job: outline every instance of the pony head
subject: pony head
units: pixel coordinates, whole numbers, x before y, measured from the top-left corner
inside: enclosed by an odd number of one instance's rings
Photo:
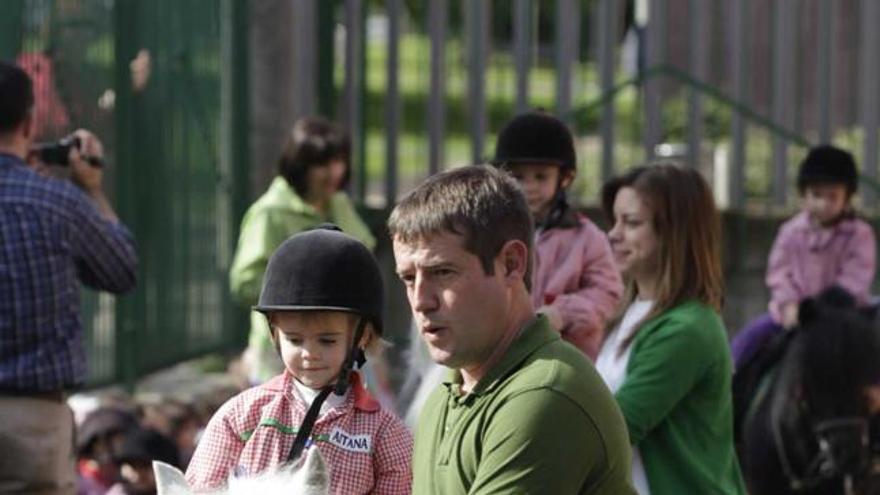
[[[230,477],[226,486],[215,490],[194,492],[189,486],[182,472],[173,466],[157,461],[153,463],[158,495],[194,495],[198,493],[207,493],[213,495],[240,495],[258,493],[262,495],[290,494],[303,495],[325,495],[329,493],[329,473],[323,458],[317,448],[313,448],[308,451],[304,461],[285,464],[267,470],[255,476],[243,477]]]

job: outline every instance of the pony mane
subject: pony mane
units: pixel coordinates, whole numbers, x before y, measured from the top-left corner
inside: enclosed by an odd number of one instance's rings
[[[854,300],[843,289],[833,288],[822,293],[813,301],[808,301],[801,305],[801,331],[803,335],[803,345],[798,362],[802,373],[804,394],[813,411],[814,419],[826,419],[843,416],[860,416],[868,414],[862,390],[880,379],[880,339],[873,320],[855,306]]]
[[[207,491],[195,491],[191,489],[180,470],[170,465],[157,461],[152,462],[157,486],[157,495],[193,495],[197,494],[224,495],[242,495],[246,494],[275,495],[287,494],[298,495],[325,495],[329,493],[330,478],[328,469],[318,449],[313,448],[308,450],[304,461],[287,463],[268,469],[258,475],[242,477],[232,476],[224,487]]]

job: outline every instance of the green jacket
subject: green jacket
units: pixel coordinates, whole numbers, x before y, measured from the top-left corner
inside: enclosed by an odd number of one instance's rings
[[[616,397],[626,420],[632,444],[640,450],[652,495],[709,494],[745,494],[745,489],[734,447],[731,387],[732,367],[726,332],[719,316],[712,308],[697,302],[686,302],[643,324],[632,344],[626,378]]]
[[[460,392],[460,373],[454,372],[452,381],[436,389],[424,406],[416,431],[413,464],[413,494],[594,494],[623,495],[636,494],[630,482],[630,450],[622,417],[602,379],[577,349],[562,341],[543,316],[524,329],[498,364],[467,395]]]
[[[290,236],[325,222],[334,222],[346,233],[358,239],[372,250],[375,246],[375,239],[356,212],[347,195],[341,192],[331,197],[327,216],[323,216],[301,198],[283,177],[277,176],[263,195],[246,212],[242,221],[239,239],[229,275],[232,294],[243,305],[251,306],[257,303],[262,286],[263,276],[270,256],[279,245]],[[261,382],[278,374],[283,367],[271,342],[268,327],[264,316],[252,311],[249,341],[249,351],[256,369],[254,379]]]

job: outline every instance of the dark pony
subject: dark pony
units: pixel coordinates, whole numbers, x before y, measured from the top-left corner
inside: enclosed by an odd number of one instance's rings
[[[817,494],[880,494],[880,476],[876,456],[878,443],[869,408],[865,390],[880,383],[880,343],[873,313],[856,309],[854,298],[842,289],[834,288],[800,304],[800,326],[777,336],[734,376],[734,398],[738,445],[742,466],[752,495]]]

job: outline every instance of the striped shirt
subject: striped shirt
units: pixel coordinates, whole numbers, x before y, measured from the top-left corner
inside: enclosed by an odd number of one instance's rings
[[[53,391],[75,387],[84,383],[86,375],[85,351],[80,313],[80,284],[115,293],[125,292],[134,286],[138,261],[132,236],[123,225],[102,219],[88,195],[68,181],[43,177],[31,170],[18,156],[0,153],[0,389],[27,392]]]
[[[294,391],[293,377],[286,371],[262,385],[246,390],[224,404],[211,419],[187,469],[186,477],[193,491],[213,489],[225,484],[230,475],[256,475],[268,468],[286,462],[297,431],[307,411],[307,406]],[[411,436],[400,419],[382,408],[363,386],[359,375],[355,373],[351,382],[351,389],[343,403],[320,415],[313,428],[307,447],[319,449],[330,471],[330,493],[340,495],[375,494],[410,494],[412,443]]]

